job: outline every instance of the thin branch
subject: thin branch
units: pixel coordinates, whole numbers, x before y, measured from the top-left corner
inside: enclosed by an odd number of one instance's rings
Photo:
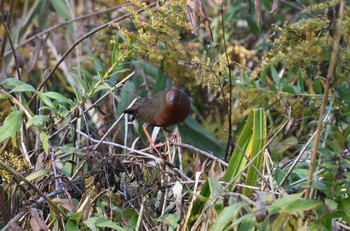
[[[340,42],[342,25],[344,17],[345,0],[340,0],[339,7],[339,12],[336,18],[336,25],[333,40],[332,50],[330,62],[327,74],[327,80],[324,87],[324,93],[322,102],[319,114],[319,118],[317,126],[315,138],[313,146],[313,149],[311,157],[309,170],[307,182],[307,186],[304,198],[309,200],[310,194],[311,184],[313,179],[313,175],[317,157],[318,150],[318,146],[321,136],[322,129],[323,123],[323,118],[328,101],[329,89],[332,82],[337,62],[337,58]]]
[[[224,166],[227,167],[228,165],[228,163],[223,160],[222,160],[211,153],[204,151],[189,144],[182,143],[176,142],[175,141],[174,145],[184,148],[192,150],[205,156],[213,160],[218,162]]]
[[[224,160],[226,161],[227,157],[229,157],[229,153],[231,152],[233,134],[232,136],[232,93],[233,87],[232,80],[232,76],[229,58],[226,41],[225,34],[225,24],[223,12],[223,5],[225,4],[222,4],[220,9],[222,29],[223,33],[224,49],[227,63],[229,80],[229,91],[228,110],[228,123],[229,129],[228,127],[229,133],[225,154]]]
[[[313,133],[313,134],[304,146],[298,155],[295,159],[293,163],[289,169],[287,173],[284,177],[280,183],[280,186],[284,185],[283,184],[287,179],[291,173],[294,169],[296,165],[300,160],[307,148],[310,144],[311,142],[314,138],[316,134],[316,132]],[[324,117],[323,122],[327,121],[329,117],[330,113],[330,110],[329,112],[325,118]]]
[[[15,60],[16,69],[19,81],[20,79],[21,81],[21,76],[20,69],[17,57],[15,50],[15,48],[12,40],[11,37],[10,31],[5,20],[1,11],[0,12],[0,17],[3,23],[7,36],[8,37],[11,49],[12,52]]]

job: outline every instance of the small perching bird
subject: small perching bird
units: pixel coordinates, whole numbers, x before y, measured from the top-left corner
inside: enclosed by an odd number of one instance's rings
[[[132,120],[136,119],[140,119],[144,122],[143,129],[150,143],[152,148],[156,148],[147,130],[147,126],[155,126],[162,127],[164,131],[172,133],[172,137],[178,135],[173,131],[168,130],[167,127],[173,125],[177,124],[185,120],[188,115],[189,115],[191,106],[190,101],[186,93],[179,89],[175,88],[173,89],[165,90],[158,93],[153,96],[143,99],[138,100],[134,105],[124,111],[124,113],[131,114],[132,116]]]

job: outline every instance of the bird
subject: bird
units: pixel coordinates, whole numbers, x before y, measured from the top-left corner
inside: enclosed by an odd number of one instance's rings
[[[143,130],[150,143],[151,147],[156,150],[156,146],[152,140],[147,130],[147,126],[154,126],[161,127],[164,131],[172,133],[171,139],[177,135],[177,133],[168,129],[169,126],[177,124],[185,120],[190,112],[191,105],[190,100],[186,93],[182,90],[177,88],[173,88],[159,92],[153,96],[146,98],[141,98],[136,101],[135,104],[123,111],[124,113],[133,115],[132,116],[131,120],[138,119],[144,122],[143,126]]]

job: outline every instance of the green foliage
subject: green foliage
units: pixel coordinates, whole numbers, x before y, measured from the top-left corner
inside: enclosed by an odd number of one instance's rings
[[[322,3],[280,2],[274,12],[268,13],[272,7],[272,1],[262,0],[262,23],[256,24],[257,10],[255,4],[261,1],[237,1],[209,4],[202,0],[199,8],[207,14],[214,36],[214,43],[210,42],[202,29],[198,38],[189,38],[188,5],[197,1],[158,1],[156,5],[148,2],[132,0],[125,5],[122,12],[104,3],[91,4],[87,1],[70,3],[53,1],[20,1],[6,17],[14,16],[10,25],[11,37],[7,37],[2,26],[0,32],[4,45],[0,50],[1,65],[0,102],[0,139],[1,145],[0,167],[4,182],[0,186],[5,193],[5,203],[0,199],[0,207],[8,210],[12,220],[21,212],[21,221],[13,220],[10,224],[22,229],[83,230],[113,229],[118,230],[152,229],[173,230],[182,229],[197,230],[330,230],[335,222],[350,223],[349,194],[350,184],[348,170],[350,163],[348,155],[350,135],[349,36],[349,8],[346,8],[335,72],[331,82],[326,81],[333,50],[334,23],[337,17],[336,0]],[[161,142],[157,150],[161,156],[150,148],[139,121],[130,122],[123,112],[135,98],[152,96],[159,91],[174,87],[183,88],[192,99],[191,117],[174,128],[180,135],[170,141],[166,133],[158,134],[156,143]],[[318,164],[311,187],[315,192],[310,199],[302,199],[309,173],[311,152],[319,118],[324,120],[318,148]],[[7,42],[10,38],[16,46],[19,70]],[[328,86],[330,90],[324,116],[319,110]],[[102,10],[80,22],[74,15]],[[35,209],[44,213],[42,217],[27,212],[35,204]],[[116,20],[116,14],[127,11],[123,20]],[[56,63],[61,63],[51,76],[47,74]],[[1,213],[0,227],[6,225],[6,217]],[[223,159],[225,154],[232,157],[227,164]],[[106,18],[114,18],[114,22],[107,22]],[[78,45],[74,51],[70,44]],[[35,186],[25,183],[27,179]],[[17,203],[19,197],[24,203]]]

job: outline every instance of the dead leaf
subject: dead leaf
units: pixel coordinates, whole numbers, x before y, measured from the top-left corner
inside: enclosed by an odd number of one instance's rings
[[[199,157],[198,156],[197,154],[194,158],[193,168],[191,169],[193,169],[193,173],[200,172],[201,170],[201,161]]]
[[[30,219],[30,225],[32,230],[35,231],[43,231],[48,230],[48,228],[44,220],[42,211],[39,210],[35,208],[31,208],[30,211],[31,218]]]
[[[55,198],[53,199],[52,200],[52,201],[59,205],[63,206],[63,207],[72,212],[76,212],[76,207],[67,200],[59,198]]]
[[[175,215],[181,217],[182,211],[182,193],[183,187],[177,180],[173,188],[172,189],[174,195],[176,208]]]
[[[217,178],[220,174],[220,166],[218,162],[216,161],[214,161],[211,166],[209,170],[208,175],[210,177]]]
[[[186,15],[189,22],[189,24],[192,29],[191,33],[197,37],[199,35],[200,25],[201,21],[203,21],[205,26],[205,28],[211,39],[213,41],[212,31],[210,27],[209,19],[208,18],[204,7],[201,1],[202,0],[187,0],[186,10],[187,9]]]
[[[271,14],[275,12],[275,11],[278,7],[279,0],[274,0],[273,5],[269,13]]]
[[[262,5],[260,0],[254,0],[255,4],[255,9],[256,17],[257,25],[261,25],[260,24],[262,20]]]

